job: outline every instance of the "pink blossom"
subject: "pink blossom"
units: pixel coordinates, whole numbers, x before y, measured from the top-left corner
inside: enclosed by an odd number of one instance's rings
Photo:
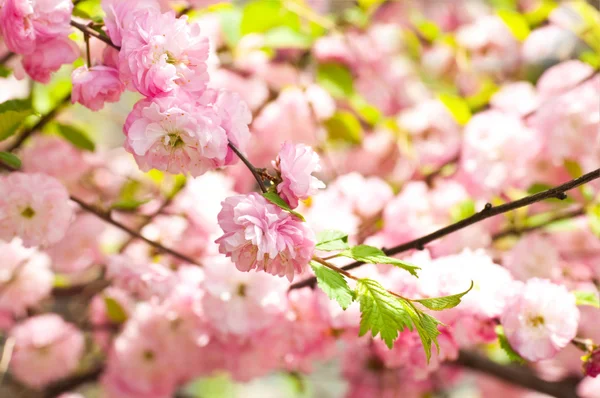
[[[231,257],[238,270],[246,272],[252,269],[262,270],[273,275],[286,276],[291,282],[296,274],[300,274],[306,270],[315,246],[315,236],[312,230],[294,216],[284,211],[256,193],[251,193],[247,195],[240,195],[227,198],[222,204],[222,209],[217,217],[224,234],[215,241],[219,244],[219,252]]]
[[[260,106],[266,102],[269,96],[269,90],[265,82],[261,79],[255,76],[245,77],[232,71],[221,68],[210,72],[210,81],[209,86],[218,89],[224,89],[237,92],[252,111],[258,110]]]
[[[130,30],[134,29],[135,15],[136,11],[146,9],[160,10],[160,4],[155,0],[101,0],[102,8],[106,15],[104,22],[106,26],[107,32],[112,42],[117,46],[121,46],[122,36]]]
[[[199,24],[189,24],[187,16],[176,18],[174,12],[161,14],[150,7],[135,13],[133,26],[124,32],[120,54],[120,67],[121,77],[124,82],[129,82],[141,93],[146,96],[155,96],[162,93],[170,92],[178,88],[191,93],[199,93],[205,89],[208,81],[207,67],[206,62],[209,50],[208,40],[200,32]]]
[[[50,269],[50,260],[47,255],[36,250],[23,247],[19,239],[14,239],[9,243],[0,241],[0,253],[2,253],[2,260],[0,264],[0,310],[9,311],[18,316],[24,315],[27,309],[36,305],[42,300],[49,296],[53,285],[54,276]]]
[[[105,102],[117,102],[125,88],[124,84],[120,81],[117,69],[102,65],[98,65],[89,69],[85,66],[79,67],[72,72],[73,91],[71,100],[72,104],[78,102],[92,110],[97,111],[103,108]]]
[[[126,256],[119,255],[110,257],[107,262],[107,278],[112,280],[114,286],[119,288],[143,300],[147,300],[153,297],[166,297],[173,288],[177,280],[175,274],[171,270],[160,264],[152,263],[140,262]]]
[[[53,72],[58,71],[63,64],[69,64],[75,61],[79,56],[79,49],[74,41],[65,36],[60,36],[37,45],[34,52],[23,56],[23,66],[28,75],[33,79],[37,81],[45,84],[49,83]]]
[[[213,107],[196,106],[191,99],[181,94],[141,100],[135,105],[133,110],[128,117],[124,127],[127,138],[125,148],[132,153],[141,169],[147,171],[154,168],[176,174],[183,173],[198,176],[223,164],[228,153],[227,140],[227,133],[222,124],[222,120]]]
[[[49,248],[47,252],[52,259],[52,267],[56,272],[67,273],[73,273],[82,271],[95,264],[98,264],[103,258],[99,245],[99,237],[105,228],[106,224],[96,216],[91,214],[80,214],[69,227],[63,239]]]
[[[17,236],[21,238],[26,247],[51,245],[59,241],[64,237],[73,217],[73,209],[69,201],[69,195],[64,186],[55,178],[42,174],[29,174],[17,172],[0,177],[0,238],[8,241]]]
[[[550,279],[551,280],[559,280],[561,276],[560,257],[559,253],[553,242],[549,239],[539,234],[532,233],[524,235],[511,250],[504,255],[504,265],[512,274],[517,279],[524,281],[534,277]]]
[[[20,54],[31,54],[37,50],[36,45],[43,41],[47,41],[66,34],[70,28],[70,20],[73,7],[72,1],[66,0],[43,0],[39,1],[21,0],[5,0],[0,8],[0,32],[10,50]]]
[[[506,335],[512,347],[522,356],[531,361],[537,361],[553,357],[576,336],[579,320],[579,311],[575,303],[575,296],[570,294],[564,286],[557,285],[543,279],[534,278],[529,280],[522,287],[508,302],[501,317],[501,321]]]
[[[587,78],[591,77],[594,72],[594,68],[587,64],[577,60],[569,60],[558,64],[546,70],[537,82],[536,87],[540,96],[545,100],[551,100],[551,98],[565,93]]]
[[[44,173],[57,179],[70,188],[78,184],[83,176],[91,168],[82,152],[76,148],[66,140],[56,136],[40,135],[35,135],[31,140],[29,144],[24,147],[20,154],[22,162],[22,170],[28,173]]]
[[[584,370],[586,375],[592,377],[597,377],[600,373],[600,349],[597,349],[590,353],[584,364]]]
[[[11,335],[15,340],[15,346],[10,366],[11,373],[20,381],[34,388],[40,388],[47,384],[65,377],[72,373],[77,367],[84,351],[84,334],[71,324],[67,323],[59,316],[55,314],[47,314],[33,317],[18,325],[11,331]]]
[[[318,190],[324,188],[326,185],[311,173],[321,171],[321,166],[319,162],[319,156],[313,151],[311,147],[301,144],[294,145],[287,140],[282,146],[274,165],[279,171],[282,181],[277,187],[277,191],[283,199],[287,201],[291,208],[297,208],[299,200],[304,200],[315,194]]]
[[[539,106],[539,97],[531,83],[527,82],[517,82],[506,84],[501,87],[499,91],[494,94],[490,100],[490,105],[501,111],[508,113],[514,113],[520,116],[524,116],[533,112]]]
[[[362,218],[366,218],[375,216],[384,209],[387,204],[393,197],[393,192],[391,187],[383,180],[377,177],[365,177],[358,173],[354,172],[338,177],[334,182],[330,184],[328,191],[336,193],[339,197],[340,202],[345,201],[350,202],[355,214]]]

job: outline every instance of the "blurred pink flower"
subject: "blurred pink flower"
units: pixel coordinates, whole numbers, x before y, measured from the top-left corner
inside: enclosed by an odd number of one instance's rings
[[[540,234],[531,233],[524,235],[510,251],[504,254],[503,261],[504,266],[509,270],[516,279],[524,281],[535,277],[549,279],[557,282],[561,277],[560,256],[558,251],[553,242],[549,239]]]
[[[501,317],[501,321],[507,338],[513,348],[524,358],[533,361],[551,358],[563,348],[567,346],[576,335],[580,316],[579,311],[575,303],[575,296],[568,292],[564,286],[554,284],[547,280],[534,278],[527,281],[509,300]]]
[[[30,174],[17,172],[0,177],[0,238],[9,241],[14,237],[20,237],[26,247],[39,246],[48,246],[58,242],[63,238],[73,218],[73,208],[69,200],[69,194],[63,185],[56,179],[47,175],[34,173]]]
[[[238,270],[246,272],[253,269],[262,270],[273,275],[286,276],[289,281],[294,280],[294,275],[304,272],[307,268],[315,246],[315,236],[313,232],[305,223],[271,203],[257,193],[230,197],[223,201],[223,206],[218,216],[219,224],[225,234],[216,240],[219,245],[219,252],[231,257]]]
[[[73,88],[71,102],[74,103],[78,102],[92,110],[97,111],[103,108],[105,102],[117,102],[125,88],[124,84],[120,81],[118,70],[112,67],[102,65],[98,65],[89,69],[85,66],[79,67],[72,72],[72,76]]]
[[[50,82],[52,72],[58,71],[63,64],[69,64],[75,61],[79,56],[80,52],[75,42],[66,36],[60,36],[44,42],[37,45],[34,52],[23,56],[23,66],[28,75],[33,79],[39,82],[46,84]]]
[[[46,314],[32,317],[12,329],[11,335],[15,340],[15,346],[10,365],[10,369],[15,378],[33,388],[39,388],[65,377],[75,371],[83,354],[85,343],[83,333],[71,324],[67,323],[59,316],[55,314]]]
[[[532,84],[528,82],[515,82],[503,85],[498,92],[493,95],[490,100],[490,105],[494,108],[506,113],[513,113],[519,116],[525,116],[536,110],[540,102],[539,96]]]

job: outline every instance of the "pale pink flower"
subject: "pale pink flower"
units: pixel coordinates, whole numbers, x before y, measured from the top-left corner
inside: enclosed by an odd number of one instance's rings
[[[305,271],[312,256],[315,244],[315,236],[313,232],[305,223],[271,203],[257,193],[229,197],[222,203],[223,207],[218,216],[219,224],[225,234],[216,240],[219,245],[219,251],[232,259],[238,269],[245,272],[255,269],[264,271],[274,275],[285,276],[292,282],[295,274],[299,274]]]
[[[120,68],[121,76],[124,82],[129,82],[141,93],[146,96],[154,96],[180,88],[191,93],[199,93],[205,89],[208,81],[207,67],[206,62],[209,51],[208,39],[201,35],[199,25],[195,23],[189,24],[187,15],[176,18],[174,11],[162,14],[150,8],[135,12],[133,26],[129,29],[124,31],[120,56]]]
[[[282,181],[277,186],[277,191],[283,199],[287,201],[291,208],[297,208],[299,200],[305,200],[316,193],[320,189],[324,188],[326,185],[311,173],[322,171],[318,154],[314,152],[311,147],[301,144],[294,145],[287,140],[282,146],[276,161],[273,163],[275,168],[279,171]]]
[[[113,43],[118,46],[121,46],[122,36],[130,30],[135,29],[134,23],[136,11],[140,10],[149,9],[160,10],[160,4],[155,0],[101,0],[102,8],[106,15],[104,21],[108,35]]]
[[[353,172],[339,177],[333,182],[329,186],[328,192],[338,193],[340,202],[347,201],[351,203],[354,213],[362,218],[373,217],[383,210],[387,204],[393,197],[393,192],[391,187],[383,180],[377,177],[365,177],[357,172]]]
[[[83,333],[73,325],[65,322],[61,317],[55,314],[47,314],[33,317],[18,325],[11,331],[11,335],[15,340],[15,346],[10,364],[10,369],[13,376],[22,382],[34,388],[40,388],[52,382],[70,375],[77,367],[84,351],[85,345]]]
[[[269,96],[269,90],[265,82],[261,79],[255,76],[246,77],[232,71],[220,68],[210,72],[210,80],[209,87],[217,89],[224,89],[237,92],[252,111],[258,110],[260,106],[266,102]]]
[[[105,102],[117,102],[125,88],[124,84],[120,81],[118,70],[114,68],[102,65],[98,65],[89,69],[85,66],[79,67],[72,72],[72,76],[73,88],[71,102],[74,103],[78,102],[92,110],[97,111],[103,108]]]
[[[503,85],[498,92],[495,93],[490,100],[490,105],[499,110],[508,113],[514,113],[520,116],[524,116],[533,112],[538,106],[540,102],[538,94],[532,84],[528,82],[516,82]]]
[[[52,257],[52,267],[56,272],[65,273],[73,273],[82,271],[95,264],[98,264],[103,258],[99,245],[99,237],[105,228],[106,224],[96,216],[91,214],[80,214],[70,226],[62,240],[48,248],[46,252]]]
[[[528,281],[508,302],[501,317],[501,321],[507,338],[513,348],[523,357],[531,361],[537,361],[553,357],[576,336],[580,314],[575,302],[575,297],[564,287],[543,279],[533,278]]]
[[[36,250],[23,247],[19,239],[14,239],[9,243],[0,241],[0,253],[2,253],[2,260],[0,264],[0,310],[9,311],[18,316],[25,315],[26,309],[36,305],[42,300],[49,296],[53,285],[54,276],[50,269],[50,259],[47,255]]]
[[[60,36],[37,45],[34,52],[23,56],[23,67],[27,73],[32,79],[45,84],[49,83],[53,72],[58,71],[63,64],[69,64],[75,61],[79,56],[80,51],[75,42],[66,36]]]
[[[25,146],[19,155],[22,162],[22,170],[28,173],[44,173],[57,179],[67,186],[71,187],[79,183],[84,174],[91,168],[81,150],[79,150],[66,140],[56,136],[42,135],[35,135],[31,140],[29,144]]]
[[[554,280],[559,280],[561,276],[560,257],[559,253],[554,243],[549,239],[539,234],[532,233],[524,235],[510,251],[505,254],[503,264],[512,274],[517,279],[524,281],[534,277],[549,279]]]
[[[217,113],[214,107],[196,106],[193,101],[182,93],[177,96],[173,95],[151,99],[145,99],[138,102],[128,117],[124,127],[127,138],[125,148],[133,154],[140,168],[145,171],[155,168],[175,174],[184,173],[194,176],[198,176],[223,164],[228,153],[227,140],[227,133],[222,124],[222,120]]]
[[[21,238],[26,247],[39,246],[48,246],[59,241],[64,237],[73,217],[73,208],[69,201],[69,194],[63,185],[53,177],[38,173],[29,174],[17,172],[0,177],[0,238],[8,241],[17,236]]]
[[[560,63],[546,70],[537,82],[536,87],[541,98],[545,100],[550,100],[554,97],[567,92],[585,79],[590,77],[594,72],[594,68],[590,65],[577,60],[569,60]]]
[[[176,276],[171,270],[160,264],[137,261],[129,257],[121,255],[114,255],[109,258],[107,262],[107,278],[112,280],[114,286],[127,292],[143,300],[148,300],[153,297],[166,297],[175,285],[177,281]]]
[[[36,1],[26,0],[5,0],[0,8],[0,32],[10,50],[20,54],[30,54],[37,50],[36,44],[42,41],[46,41],[67,34],[70,28],[70,21],[73,4],[71,0],[40,0]]]

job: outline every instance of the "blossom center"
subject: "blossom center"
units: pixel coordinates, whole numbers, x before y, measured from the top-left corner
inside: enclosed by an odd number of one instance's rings
[[[537,327],[544,324],[545,322],[545,320],[543,316],[537,315],[539,316],[534,316],[529,318],[528,321],[529,324],[533,327]]]
[[[237,291],[238,296],[243,297],[247,296],[246,295],[246,292],[247,288],[246,284],[243,284],[243,283],[238,286]]]
[[[154,360],[155,356],[154,352],[150,350],[145,350],[142,355],[144,360],[149,362]]]
[[[35,212],[30,206],[27,206],[21,213],[22,216],[28,219],[30,219],[34,217],[36,213]]]
[[[185,145],[185,143],[181,137],[181,132],[179,131],[174,131],[176,132],[169,133],[165,138],[165,143],[164,141],[165,146],[168,146],[174,149],[176,149]]]
[[[167,57],[166,63],[174,65],[178,63],[178,61],[171,52],[167,51],[166,50],[165,54]]]

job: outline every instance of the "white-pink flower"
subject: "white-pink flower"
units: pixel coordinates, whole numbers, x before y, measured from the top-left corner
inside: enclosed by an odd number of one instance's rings
[[[238,269],[245,272],[255,269],[264,271],[274,275],[285,276],[292,282],[294,275],[304,272],[307,268],[315,246],[315,234],[307,225],[256,193],[228,197],[222,204],[222,209],[218,216],[219,225],[225,234],[216,240],[219,245],[219,251],[232,259]]]
[[[314,152],[311,147],[301,144],[294,145],[287,140],[282,146],[274,165],[278,170],[281,176],[282,182],[277,185],[277,191],[283,199],[287,201],[291,208],[297,208],[299,200],[304,200],[315,194],[320,189],[324,188],[326,185],[311,173],[321,171],[318,154]]]
[[[129,28],[124,27],[120,57],[120,69],[122,81],[129,82],[138,91],[144,95],[152,97],[162,93],[170,92],[178,88],[193,93],[199,93],[205,89],[208,81],[207,67],[206,63],[209,52],[209,44],[207,38],[200,33],[200,28],[198,24],[189,24],[187,16],[176,18],[175,12],[162,13],[152,8],[146,8],[134,12],[133,22]]]
[[[18,172],[13,172],[0,178],[0,238],[9,241],[16,237],[20,237],[26,247],[39,246],[48,246],[57,242],[63,238],[73,218],[73,208],[69,201],[69,194],[63,185],[56,179],[47,175],[34,173],[30,174]]]
[[[18,325],[11,331],[11,335],[15,340],[15,346],[10,364],[10,371],[16,379],[34,388],[40,388],[47,384],[65,377],[76,369],[83,353],[85,343],[83,333],[71,324],[67,323],[59,316],[55,314],[47,314],[33,317]]]
[[[15,239],[8,243],[0,241],[0,250],[2,261],[0,261],[0,311],[9,311],[18,316],[24,315],[27,309],[36,305],[50,294],[53,284],[54,276],[50,269],[50,259],[47,255],[36,250],[23,247],[19,239]]]
[[[23,56],[23,67],[29,76],[36,81],[46,84],[50,82],[52,72],[58,71],[63,64],[69,64],[75,61],[79,56],[80,51],[75,42],[67,36],[60,36],[37,45],[34,52]]]
[[[160,5],[157,0],[101,0],[102,8],[106,15],[104,21],[107,32],[111,40],[115,45],[120,46],[123,34],[129,30],[134,29],[133,24],[135,20],[135,12],[139,10],[148,9],[160,10]]]
[[[509,299],[501,317],[501,321],[506,335],[512,347],[523,357],[531,361],[537,361],[550,358],[557,354],[562,348],[566,347],[576,335],[580,316],[574,297],[564,286],[554,284],[547,280],[535,278],[528,280],[517,293]]]
[[[118,70],[112,67],[102,65],[98,65],[91,68],[84,66],[79,67],[72,72],[72,76],[73,88],[71,102],[74,103],[78,102],[92,110],[97,111],[103,108],[105,102],[117,102],[126,86],[120,81]]]
[[[224,164],[228,152],[226,131],[222,126],[222,120],[217,113],[214,107],[196,106],[193,100],[181,92],[176,95],[172,95],[142,100],[137,103],[128,117],[124,127],[126,138],[125,148],[132,153],[141,169],[147,171],[154,168],[175,174],[184,173],[197,176]]]

